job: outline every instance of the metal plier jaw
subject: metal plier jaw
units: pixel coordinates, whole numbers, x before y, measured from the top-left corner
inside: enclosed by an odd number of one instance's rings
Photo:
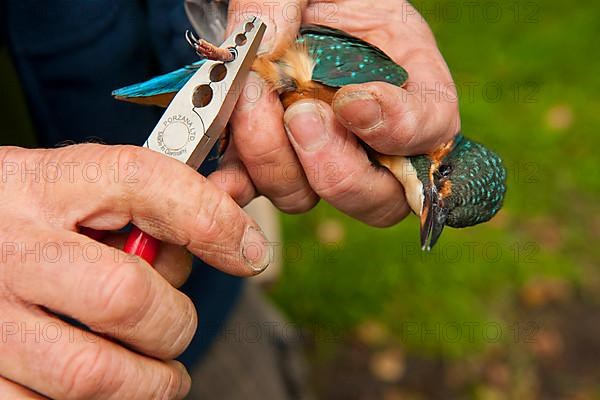
[[[202,164],[221,135],[243,90],[244,84],[267,26],[257,17],[252,17],[243,22],[239,29],[230,35],[220,47],[227,48],[235,55],[233,61],[223,62],[207,60],[177,94],[171,102],[145,143],[144,146],[181,161],[196,169]]]

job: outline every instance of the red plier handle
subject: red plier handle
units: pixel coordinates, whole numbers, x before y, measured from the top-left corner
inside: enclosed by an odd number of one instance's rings
[[[136,255],[142,258],[150,264],[152,264],[156,258],[160,242],[159,240],[141,230],[135,226],[132,226],[132,229],[129,234],[124,246],[124,251],[129,254]],[[100,241],[106,237],[109,232],[86,227],[81,227],[79,232],[95,240]]]
[[[142,258],[150,264],[153,264],[157,254],[160,242],[159,240],[141,230],[135,226],[133,226],[124,246],[124,251],[130,254],[136,255]]]

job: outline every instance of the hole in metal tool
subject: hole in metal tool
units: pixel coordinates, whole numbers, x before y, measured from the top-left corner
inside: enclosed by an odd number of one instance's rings
[[[212,99],[213,95],[213,91],[211,87],[207,84],[203,84],[196,87],[193,93],[192,98],[192,104],[196,107],[201,108],[199,107],[204,107],[210,103]]]
[[[227,73],[227,69],[224,64],[220,63],[219,64],[215,64],[212,68],[210,72],[210,80],[213,82],[218,82],[222,81],[225,77]]]
[[[242,46],[247,43],[247,37],[242,32],[235,37],[235,42],[237,46]]]
[[[254,27],[254,24],[251,22],[247,22],[244,27],[245,32],[247,33],[251,31]]]
[[[238,55],[238,51],[233,47],[229,47],[228,50],[232,56],[234,58],[228,62],[230,62],[234,61],[237,57]]]

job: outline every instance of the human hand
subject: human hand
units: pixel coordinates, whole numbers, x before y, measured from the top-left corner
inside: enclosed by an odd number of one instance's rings
[[[389,226],[404,218],[409,212],[401,185],[387,170],[374,167],[358,142],[357,137],[379,152],[390,155],[412,155],[425,153],[450,140],[460,130],[460,120],[452,78],[428,26],[408,2],[367,2],[360,0],[318,1],[285,0],[279,2],[240,0],[231,0],[230,5],[230,30],[239,23],[239,13],[256,13],[258,4],[271,24],[276,23],[276,39],[267,47],[276,48],[279,42],[293,40],[301,24],[321,24],[344,30],[379,47],[409,72],[409,80],[403,88],[380,82],[346,86],[337,92],[331,107],[323,102],[301,101],[284,110],[275,93],[271,92],[257,76],[250,76],[247,87],[248,96],[242,97],[232,118],[232,141],[223,161],[222,169],[209,178],[228,191],[243,205],[258,193],[267,195],[277,207],[287,212],[301,212],[312,208],[321,197],[347,214],[374,226]],[[235,181],[227,169],[239,169]]]
[[[183,398],[190,388],[190,378],[182,364],[172,360],[187,347],[197,327],[197,315],[191,300],[175,288],[184,282],[190,271],[190,252],[225,272],[246,277],[266,268],[268,257],[265,240],[255,222],[225,193],[184,164],[143,148],[85,144],[50,150],[28,150],[17,148],[0,148],[1,210],[0,230],[2,266],[0,270],[0,307],[2,311],[0,350],[0,398],[42,398],[37,393],[52,398],[114,399]],[[163,242],[153,268],[140,258],[120,251],[125,236],[114,234],[101,243],[79,233],[78,226],[101,230],[117,230],[130,222]],[[61,320],[55,314],[68,316],[90,327],[91,333]]]

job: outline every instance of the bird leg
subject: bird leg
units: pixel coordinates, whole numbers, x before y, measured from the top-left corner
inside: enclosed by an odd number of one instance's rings
[[[188,30],[185,35],[186,39],[189,44],[196,52],[199,56],[209,60],[225,62],[232,62],[235,58],[235,50],[231,48],[221,48],[203,39],[196,37],[193,33]]]

